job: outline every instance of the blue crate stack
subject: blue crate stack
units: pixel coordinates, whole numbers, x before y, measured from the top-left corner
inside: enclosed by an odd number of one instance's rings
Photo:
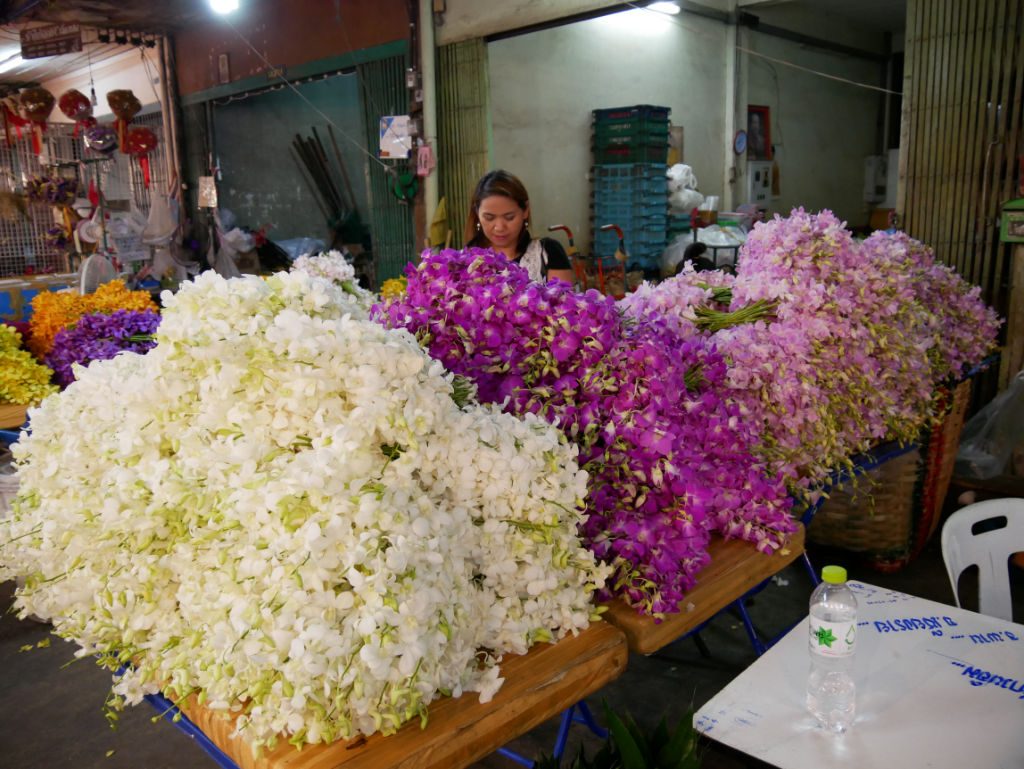
[[[592,138],[593,166],[592,218],[593,250],[596,257],[612,257],[619,243],[615,231],[600,231],[601,225],[616,224],[622,229],[629,258],[627,269],[657,270],[660,257],[666,246],[666,232],[668,224],[668,194],[666,176],[669,139],[669,108],[647,105],[593,110]]]

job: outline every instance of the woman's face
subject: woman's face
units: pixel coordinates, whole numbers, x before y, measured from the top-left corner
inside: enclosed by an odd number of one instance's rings
[[[517,244],[522,231],[528,218],[528,207],[525,211],[515,200],[501,195],[493,195],[483,199],[480,203],[477,212],[482,232],[492,246],[497,249],[514,248]]]

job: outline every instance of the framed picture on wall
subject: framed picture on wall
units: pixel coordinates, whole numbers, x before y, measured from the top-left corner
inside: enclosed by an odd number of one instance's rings
[[[770,107],[761,105],[748,105],[747,112],[747,154],[749,159],[758,160],[772,160],[772,153],[770,123]]]

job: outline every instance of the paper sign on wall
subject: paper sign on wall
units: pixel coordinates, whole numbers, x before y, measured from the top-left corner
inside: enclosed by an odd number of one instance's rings
[[[411,133],[412,122],[407,114],[396,116],[383,116],[380,120],[380,137],[379,156],[383,159],[408,159],[413,145]]]
[[[200,208],[217,208],[218,204],[217,193],[215,181],[213,176],[201,176],[198,180],[198,204]]]

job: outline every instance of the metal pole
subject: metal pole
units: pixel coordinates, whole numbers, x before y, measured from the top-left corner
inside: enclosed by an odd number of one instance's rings
[[[423,138],[433,149],[436,156],[437,148],[437,115],[435,61],[435,42],[433,4],[432,0],[419,0],[419,24],[420,56],[423,97]],[[438,176],[435,168],[423,181],[426,227],[428,232],[437,208],[438,200]]]
[[[182,172],[181,139],[178,118],[179,105],[172,47],[172,41],[166,36],[161,36],[158,41],[160,54],[161,70],[160,74],[164,97],[165,141],[170,151],[169,175],[177,181],[168,192],[179,201],[181,211],[185,210],[184,200],[181,191],[185,180]]]

